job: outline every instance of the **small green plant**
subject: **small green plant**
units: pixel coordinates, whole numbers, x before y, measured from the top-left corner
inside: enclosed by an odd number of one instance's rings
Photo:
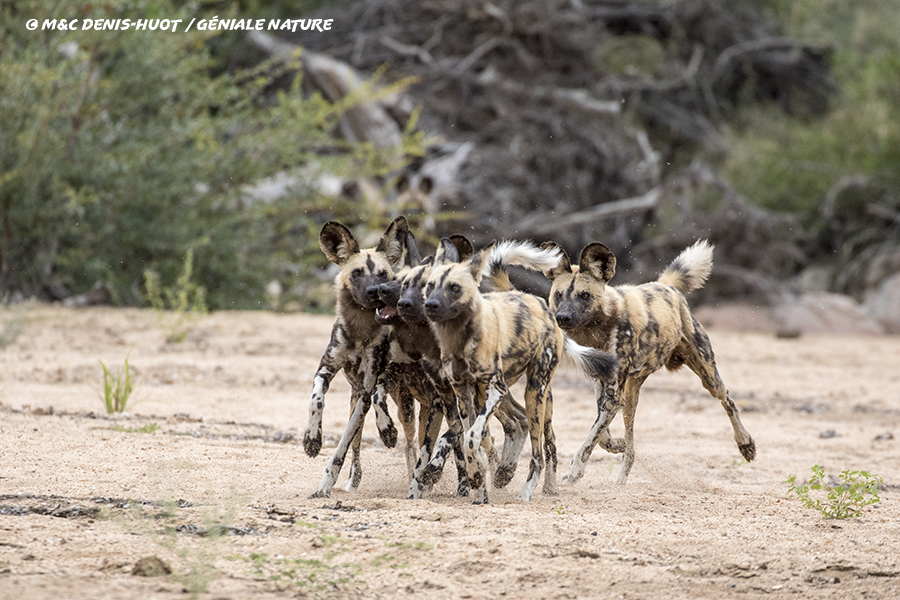
[[[362,573],[362,566],[356,563],[330,564],[330,557],[324,560],[312,559],[291,559],[278,556],[271,559],[266,553],[252,553],[248,559],[239,555],[233,556],[234,559],[250,562],[252,571],[255,576],[265,578],[281,589],[294,588],[319,592],[353,584],[355,579]]]
[[[130,396],[133,390],[134,384],[132,377],[132,371],[129,365],[130,349],[125,359],[123,367],[119,369],[114,376],[103,362],[99,361],[103,371],[103,391],[99,395],[104,404],[108,414],[119,413],[125,410]]]
[[[189,248],[186,253],[182,272],[173,286],[169,287],[160,285],[158,274],[148,270],[144,272],[147,296],[153,310],[156,314],[161,326],[167,333],[166,341],[170,343],[181,343],[190,331],[192,320],[208,313],[205,289],[191,281],[193,270],[193,249]]]
[[[796,477],[792,476],[782,483],[790,483],[789,494],[797,497],[804,506],[818,510],[826,518],[842,519],[861,516],[862,508],[880,501],[878,494],[878,484],[882,482],[882,477],[863,471],[843,471],[839,478],[841,483],[831,486],[825,483],[824,469],[818,465],[813,465],[812,470],[813,474],[808,483],[797,484]],[[810,491],[826,491],[827,501],[810,498]]]
[[[154,422],[137,428],[133,427],[128,427],[118,424],[113,424],[110,428],[114,431],[132,433],[144,433],[151,434],[160,429],[160,426]]]

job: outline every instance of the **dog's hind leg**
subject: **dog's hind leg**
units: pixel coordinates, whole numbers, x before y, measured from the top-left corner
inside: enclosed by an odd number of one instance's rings
[[[349,492],[355,492],[358,488],[361,482],[362,475],[361,460],[361,448],[362,426],[352,439],[351,446],[352,454],[350,466],[350,470],[347,482],[344,489]],[[337,475],[334,476],[336,480]]]
[[[505,434],[505,438],[499,464],[494,472],[493,483],[494,488],[503,488],[510,482],[516,471],[519,455],[527,437],[526,433],[527,419],[523,407],[514,400],[511,395],[507,395],[497,408],[495,415],[500,422]]]
[[[694,333],[690,338],[684,337],[680,348],[685,350],[685,363],[692,371],[698,375],[705,389],[714,397],[719,399],[731,422],[734,433],[734,439],[743,458],[749,462],[754,460],[756,456],[756,447],[753,439],[741,422],[738,409],[729,394],[717,370],[714,354],[708,337],[701,325],[693,318]]]
[[[421,412],[427,414],[428,401],[424,399],[422,391],[414,388],[414,382],[410,381],[411,377],[407,376],[403,378],[392,388],[391,395],[397,405],[397,413],[403,429],[406,443],[404,451],[407,467],[407,473],[410,480],[416,463],[418,443],[416,431],[416,423],[415,406],[417,397],[424,403]],[[406,384],[411,384],[408,388]]]
[[[467,496],[469,492],[467,476],[465,472],[465,462],[460,445],[460,441],[464,431],[463,423],[455,394],[442,394],[441,398],[445,416],[448,422],[448,430],[438,439],[431,457],[421,455],[410,490],[412,495],[416,486],[432,486],[440,480],[447,457],[452,450],[457,462],[457,468],[460,479],[458,486],[458,493],[460,497]],[[421,497],[421,490],[418,496],[409,497]]]
[[[371,405],[371,397],[364,392],[355,404],[346,429],[337,447],[327,464],[324,476],[318,488],[310,498],[320,498],[329,497],[345,460],[349,448],[361,434],[365,417]],[[358,486],[358,479],[362,475],[357,464],[355,473]],[[355,450],[354,460],[358,463],[358,446]],[[355,474],[351,473],[351,483]]]
[[[617,484],[624,485],[626,481],[634,462],[635,457],[634,438],[634,424],[636,409],[638,404],[640,389],[647,376],[627,378],[623,395],[624,399],[622,410],[625,428],[624,447],[624,454],[623,459],[617,479]]]
[[[553,404],[552,392],[548,389],[545,405],[544,433],[543,437],[545,458],[545,468],[543,492],[546,495],[550,495],[554,496],[559,495],[559,491],[557,483],[557,474],[558,460],[555,433],[552,426]]]
[[[572,484],[578,481],[584,474],[585,466],[595,446],[599,443],[610,452],[617,453],[624,451],[625,447],[624,440],[611,438],[608,429],[611,422],[621,407],[622,401],[618,383],[613,382],[605,385],[598,385],[599,391],[597,400],[598,414],[582,445],[576,453],[569,469],[562,479],[563,483]]]
[[[527,374],[527,384],[525,394],[526,413],[529,421],[529,433],[531,441],[531,457],[528,477],[518,497],[525,501],[529,501],[538,483],[544,464],[543,444],[547,421],[548,402],[552,403],[550,392],[550,383],[558,361],[553,352],[549,350],[541,354],[539,362],[529,367]],[[544,489],[552,493],[556,491],[555,470],[550,481],[545,479]],[[555,437],[552,432],[552,425],[551,432],[552,444],[555,451]],[[552,423],[552,407],[550,407],[550,415]]]

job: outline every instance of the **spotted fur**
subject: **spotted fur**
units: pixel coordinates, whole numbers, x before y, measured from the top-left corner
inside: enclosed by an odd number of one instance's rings
[[[364,417],[374,403],[379,434],[387,447],[396,445],[397,431],[387,411],[386,396],[386,370],[390,347],[389,328],[382,327],[376,320],[376,311],[382,304],[379,298],[379,286],[393,278],[393,268],[408,256],[407,240],[408,226],[405,218],[400,216],[391,223],[375,248],[361,250],[352,233],[343,225],[333,221],[325,224],[320,234],[320,245],[327,258],[342,268],[334,280],[337,299],[336,318],[329,343],[316,372],[309,408],[309,419],[303,438],[303,446],[308,456],[317,457],[322,445],[322,417],[325,395],[333,377],[342,370],[351,386],[351,417],[337,448],[327,464],[325,474],[313,497],[328,497],[343,465],[348,449],[352,446],[353,455],[347,489],[353,491],[358,488],[362,475],[359,451]],[[409,411],[401,406],[400,416],[403,421],[409,416]]]
[[[732,424],[735,440],[743,457],[751,462],[756,456],[755,443],[741,422],[737,409],[718,373],[712,348],[707,334],[690,312],[685,295],[703,284],[709,275],[712,264],[712,247],[705,241],[700,241],[681,253],[654,282],[638,285],[608,286],[615,273],[616,258],[604,244],[590,243],[582,251],[578,265],[571,265],[567,256],[555,267],[544,272],[552,282],[550,305],[561,328],[578,343],[614,353],[618,356],[619,372],[618,378],[597,383],[597,418],[563,479],[567,483],[573,483],[583,476],[586,462],[597,443],[612,453],[625,453],[617,482],[624,485],[634,460],[633,424],[641,386],[648,376],[663,367],[673,370],[685,364],[699,376],[705,389],[721,402]],[[610,437],[608,425],[621,408],[625,424],[625,439]],[[548,242],[541,247],[558,248],[556,244]]]
[[[463,421],[472,422],[475,411],[468,396],[458,400],[452,387],[440,370],[441,364],[440,348],[424,313],[424,289],[434,262],[430,261],[400,277],[402,296],[398,303],[398,310],[405,321],[415,325],[414,340],[422,354],[422,359],[436,388],[440,391],[443,414],[448,423],[448,431],[437,441],[430,437],[425,440],[410,487],[408,498],[418,498],[440,479],[446,459],[452,450],[459,470],[462,466],[458,495],[468,495],[469,488],[460,443],[464,430]],[[482,442],[493,470],[495,487],[504,487],[512,478],[516,469],[518,456],[527,436],[527,423],[524,407],[509,396],[501,402],[494,416],[500,421],[505,437],[502,455],[498,457],[489,435]],[[443,240],[434,259],[441,264],[468,259],[474,253],[471,243],[462,236],[452,236]],[[435,414],[438,424],[441,417]]]
[[[488,247],[462,263],[438,263],[432,269],[426,284],[425,314],[431,322],[440,348],[442,370],[459,398],[473,397],[480,410],[465,435],[463,445],[469,482],[474,491],[474,503],[487,503],[485,479],[486,465],[480,449],[488,421],[502,400],[509,397],[509,386],[522,376],[526,377],[525,406],[531,444],[530,473],[519,497],[524,500],[530,500],[545,464],[541,441],[546,437],[549,450],[543,489],[545,494],[556,494],[556,453],[552,422],[552,402],[550,383],[563,347],[562,333],[555,324],[548,306],[541,298],[518,292],[480,293],[478,287],[490,251]]]

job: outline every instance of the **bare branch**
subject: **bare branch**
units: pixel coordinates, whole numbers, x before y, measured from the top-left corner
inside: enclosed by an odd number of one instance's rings
[[[581,225],[630,213],[649,210],[656,207],[662,188],[656,187],[641,196],[604,203],[588,209],[572,213],[559,217],[546,213],[534,214],[524,219],[515,225],[513,229],[521,234],[542,235],[552,232],[570,228],[576,225]]]
[[[418,58],[420,62],[426,65],[432,64],[434,60],[430,53],[426,50],[418,46],[406,44],[398,41],[387,35],[383,35],[380,39],[381,44],[403,56],[413,56]]]

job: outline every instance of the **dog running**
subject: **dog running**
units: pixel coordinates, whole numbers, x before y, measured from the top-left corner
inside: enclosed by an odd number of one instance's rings
[[[530,471],[519,497],[526,501],[530,499],[539,481],[544,464],[542,441],[546,444],[548,458],[543,490],[545,494],[557,495],[555,438],[552,427],[552,398],[550,384],[564,348],[564,337],[545,301],[535,296],[515,291],[480,293],[479,284],[484,274],[492,269],[489,259],[494,248],[488,246],[461,263],[436,261],[430,272],[425,288],[424,314],[431,321],[440,349],[443,374],[450,382],[458,398],[474,396],[480,411],[465,435],[463,446],[469,483],[473,489],[474,504],[488,503],[485,481],[486,464],[479,450],[486,431],[487,422],[502,400],[509,397],[509,386],[522,376],[526,376],[525,405],[531,443]],[[602,379],[612,378],[615,372],[615,359],[606,352],[590,353],[593,375]],[[553,268],[561,259],[558,251],[533,248],[533,258],[538,270]]]
[[[717,370],[713,350],[706,332],[690,311],[685,295],[703,286],[711,271],[713,247],[703,239],[680,253],[655,282],[638,285],[608,286],[615,273],[616,261],[614,254],[603,243],[590,243],[582,250],[578,265],[571,265],[568,256],[554,242],[544,242],[542,248],[559,250],[564,256],[558,265],[543,272],[551,282],[550,302],[556,321],[566,334],[579,343],[613,353],[619,358],[618,378],[596,383],[598,415],[563,479],[563,483],[573,483],[582,477],[593,448],[598,444],[611,453],[625,453],[616,483],[625,484],[635,458],[633,426],[641,386],[649,375],[663,367],[673,371],[686,364],[699,377],[705,389],[721,402],[731,422],[737,447],[745,460],[752,461],[756,455],[756,444],[741,422],[738,411]],[[625,439],[611,437],[607,428],[620,408],[623,412]]]

